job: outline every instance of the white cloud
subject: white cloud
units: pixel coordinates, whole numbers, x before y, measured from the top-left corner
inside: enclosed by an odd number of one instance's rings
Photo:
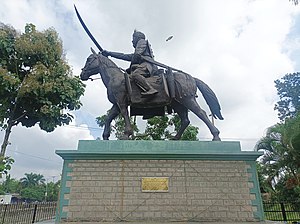
[[[44,174],[45,177],[52,176],[59,176],[62,168],[62,160],[59,156],[55,154],[55,150],[62,149],[70,150],[71,149],[76,150],[79,139],[93,139],[86,125],[77,126],[74,121],[67,126],[57,127],[54,132],[49,133],[40,130],[37,125],[31,128],[25,128],[21,126],[13,127],[11,135],[9,140],[10,144],[7,149],[7,154],[16,160],[12,167],[11,174],[15,177],[22,177],[26,173],[35,172]]]
[[[187,72],[207,83],[214,91],[218,97],[221,104],[224,121],[216,121],[216,125],[220,129],[223,140],[241,140],[243,149],[251,150],[257,141],[263,134],[267,127],[277,122],[277,115],[273,108],[277,98],[273,81],[294,70],[295,63],[290,57],[293,53],[293,47],[299,45],[299,40],[287,39],[292,26],[296,24],[295,19],[299,17],[299,8],[287,0],[239,1],[232,0],[224,1],[207,1],[156,0],[152,1],[142,0],[112,1],[80,0],[68,1],[13,0],[2,2],[0,10],[1,22],[11,25],[20,30],[24,30],[25,23],[33,22],[40,31],[49,27],[54,27],[62,38],[65,50],[69,63],[73,68],[74,75],[79,75],[81,68],[90,52],[90,47],[95,47],[78,22],[73,7],[74,2],[84,20],[95,37],[104,49],[128,53],[132,53],[131,38],[132,32],[136,28],[144,32],[152,45],[156,60]],[[17,159],[12,172],[18,176],[22,176],[24,172],[38,172],[47,176],[58,175],[61,170],[61,159],[53,153],[56,148],[75,148],[79,139],[87,139],[92,138],[88,130],[68,127],[58,128],[55,132],[48,134],[41,131],[36,127],[29,129],[18,127],[13,130],[11,140],[12,144],[9,148],[11,155]],[[86,122],[90,127],[94,121],[87,117],[95,117],[106,113],[111,106],[106,97],[106,89],[100,80],[86,82],[87,86],[85,94],[82,98],[83,106],[80,112],[80,123],[85,123],[85,119],[90,119]],[[211,138],[209,131],[206,127],[198,118],[190,114],[192,124],[200,127],[200,138],[204,139]],[[200,93],[198,101],[205,110],[209,113]],[[114,60],[120,66],[126,68],[128,63]],[[175,37],[166,43],[166,38],[171,35]],[[31,156],[44,158],[39,159]]]

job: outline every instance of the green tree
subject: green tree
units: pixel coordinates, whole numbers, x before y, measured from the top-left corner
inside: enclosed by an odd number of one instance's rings
[[[8,157],[0,156],[0,178],[2,178],[3,174],[6,174],[7,175],[9,170],[11,169],[11,165],[15,162],[14,161],[11,157]]]
[[[199,139],[197,137],[199,130],[199,128],[191,125],[188,125],[188,126],[185,130],[181,138],[181,140],[198,141]],[[180,119],[178,115],[174,115],[170,120],[169,125],[174,125],[176,133],[180,128]]]
[[[2,190],[6,193],[19,193],[21,189],[21,186],[20,181],[17,180],[13,178],[12,179],[10,175],[7,175],[4,182],[1,185]]]
[[[275,80],[275,85],[277,89],[277,90],[278,95],[280,99],[276,104],[274,109],[278,111],[278,116],[281,121],[284,121],[284,119],[290,117],[294,117],[299,110],[300,112],[300,74],[298,71],[297,73],[287,74],[281,79]]]
[[[144,134],[139,134],[141,139],[148,140],[162,140],[170,138],[171,134],[169,130],[167,129],[169,125],[169,118],[166,116],[155,116],[155,117],[148,119],[147,122]]]
[[[44,176],[40,174],[30,173],[25,173],[25,177],[21,178],[20,180],[21,184],[24,188],[27,187],[31,187],[40,185],[45,184],[45,180]]]
[[[292,177],[294,176],[286,175],[285,176],[279,179],[277,184],[275,186],[276,194],[272,197],[276,199],[274,200],[281,201],[286,201],[290,202],[295,205],[299,205],[296,207],[299,208],[300,204],[300,199],[299,201],[300,195],[300,185],[295,183],[294,180],[296,180]]]
[[[284,145],[281,138],[282,128],[280,124],[278,124],[273,126],[268,129],[265,137],[264,137],[258,142],[257,147],[258,150],[264,150],[264,154],[261,159],[260,163],[264,165],[261,168],[262,175],[267,176],[265,181],[267,186],[274,191],[274,184],[276,183],[276,179],[278,179],[283,172],[288,172],[285,168],[286,161],[285,152],[287,150]]]
[[[45,196],[45,186],[39,185],[37,186],[27,187],[22,189],[20,192],[21,197],[26,200],[31,201],[43,201]]]
[[[169,117],[167,116],[156,116],[147,120],[146,128],[144,132],[139,132],[139,129],[137,127],[136,122],[131,116],[131,124],[134,130],[134,134],[133,139],[138,140],[161,140],[172,139],[174,133],[178,131],[180,127],[180,119],[177,114]],[[114,124],[111,127],[111,132],[114,133],[117,139],[121,139],[123,134],[125,125],[123,117],[120,115],[114,120]],[[191,125],[189,125],[184,132],[180,140],[187,140],[194,141],[198,140],[197,136],[198,132],[198,128]],[[96,118],[96,122],[100,127],[104,127],[107,114]]]
[[[300,112],[298,112],[295,116],[294,118],[287,118],[285,121],[285,131],[284,135],[285,139],[284,140],[289,146],[291,150],[292,155],[295,160],[298,161],[297,166],[300,167]]]
[[[46,182],[44,176],[40,174],[30,173],[25,173],[23,178],[19,180],[13,179],[10,175],[6,175],[6,179],[0,184],[0,194],[13,193],[19,193],[22,198],[28,201],[57,201],[59,193],[60,187],[60,180],[54,183],[55,182],[44,183]]]
[[[70,67],[67,62],[63,52],[62,42],[59,38],[57,32],[51,28],[41,32],[37,31],[33,24],[26,24],[24,33],[17,32],[14,28],[0,23],[0,122],[0,126],[5,132],[0,154],[4,157],[12,127],[20,124],[26,127],[31,127],[38,124],[41,129],[48,132],[52,131],[58,126],[69,123],[74,117],[65,110],[75,110],[80,108],[81,104],[79,98],[84,92],[84,85],[78,77],[73,77]]]
[[[144,137],[145,135],[144,140],[152,139],[150,140],[161,140],[172,139],[173,137],[180,128],[180,120],[179,116],[176,114],[169,117],[168,116],[158,117],[154,117],[147,120],[146,128],[144,134],[139,134]],[[197,141],[198,127],[193,126],[189,125],[185,130],[180,140],[182,140]]]
[[[259,141],[257,145],[257,150],[263,150],[264,154],[260,161],[261,165],[260,174],[265,177],[264,183],[260,184],[266,185],[273,199],[281,200],[289,197],[294,199],[296,194],[300,198],[300,148],[299,140],[300,134],[300,115],[298,114],[293,118],[286,118],[285,122],[274,125],[267,130],[266,136]]]
[[[260,186],[260,190],[262,194],[267,194],[274,191],[273,187],[264,171],[264,165],[261,163],[257,162],[256,165],[258,175],[258,179]]]
[[[121,139],[123,136],[124,129],[125,125],[125,122],[122,116],[120,115],[118,115],[114,120],[112,123],[111,128],[111,133],[114,133],[117,139]],[[96,122],[100,127],[104,127],[109,111],[107,111],[107,114],[97,117],[96,118]],[[139,129],[138,129],[134,119],[131,116],[130,119],[131,125],[133,128],[134,135],[139,132]]]
[[[274,81],[280,99],[276,104],[274,109],[278,111],[278,116],[281,122],[271,127],[267,130],[266,136],[261,139],[257,144],[257,150],[264,150],[264,154],[259,162],[259,167],[258,172],[260,177],[260,183],[264,190],[268,192],[273,200],[293,200],[296,198],[300,198],[300,94],[300,72],[290,74],[286,74],[283,78]],[[296,5],[298,2],[294,1]]]
[[[55,183],[53,182],[47,183],[46,186],[46,193],[47,191],[46,197],[46,201],[57,201],[58,199],[59,192],[60,188],[60,181],[59,181]]]

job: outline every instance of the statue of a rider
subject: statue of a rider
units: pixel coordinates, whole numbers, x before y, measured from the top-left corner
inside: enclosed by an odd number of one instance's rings
[[[152,76],[157,69],[158,69],[156,65],[154,65],[147,61],[143,60],[141,56],[146,57],[153,59],[154,57],[150,44],[146,39],[145,34],[139,31],[135,30],[132,37],[132,44],[135,49],[134,53],[130,54],[125,54],[116,52],[112,52],[104,50],[102,53],[105,56],[110,56],[119,59],[131,62],[130,66],[127,72],[130,73],[132,78],[135,82],[142,90],[141,95],[145,97],[152,96],[159,92],[153,88],[149,83],[146,78]]]

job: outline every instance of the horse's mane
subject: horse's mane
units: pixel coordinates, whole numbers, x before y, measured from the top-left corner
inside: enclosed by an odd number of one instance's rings
[[[107,67],[112,67],[119,68],[114,62],[107,57],[103,56],[100,52],[98,55],[98,57],[100,61],[100,65],[103,65]]]

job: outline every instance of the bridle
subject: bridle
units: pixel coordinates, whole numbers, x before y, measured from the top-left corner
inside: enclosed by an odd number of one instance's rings
[[[83,68],[82,69],[83,72],[86,72],[87,71],[87,67],[89,67],[97,58],[99,61],[99,57],[95,54],[93,52],[93,56],[94,56],[91,61],[89,61],[87,65]],[[93,78],[89,77],[88,80],[90,79],[92,81],[99,79],[101,79],[101,77],[97,78]],[[99,62],[98,63],[99,65]]]
[[[87,71],[87,67],[89,67],[97,58],[98,60],[98,64],[97,68],[99,66],[100,62],[99,56],[95,53],[93,53],[93,57],[94,56],[88,63],[83,69],[82,67],[82,71]],[[126,70],[120,67],[114,66],[110,66],[106,65],[107,68],[121,69],[120,70],[125,73],[126,71]],[[88,79],[90,79],[92,81],[99,79],[101,79],[101,77],[97,78],[93,78],[89,77]]]

